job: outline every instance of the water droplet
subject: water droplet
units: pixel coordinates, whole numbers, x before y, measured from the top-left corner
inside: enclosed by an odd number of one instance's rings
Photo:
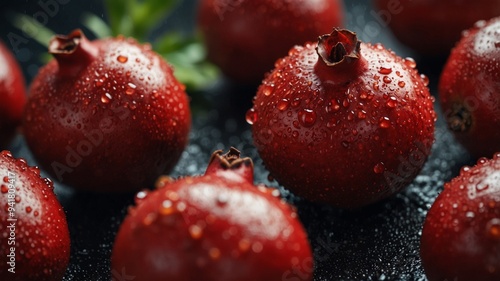
[[[105,104],[109,103],[111,101],[112,97],[109,93],[105,93],[105,94],[101,96],[101,102]]]
[[[188,230],[190,235],[193,239],[197,240],[201,238],[203,234],[203,230],[200,226],[196,225],[191,225]]]
[[[475,215],[474,212],[470,211],[469,211],[467,212],[466,212],[465,216],[467,217],[465,218],[472,219],[476,216]]]
[[[358,119],[365,119],[366,117],[366,112],[367,111],[361,110],[357,112],[357,115]]]
[[[278,102],[277,106],[278,110],[283,111],[287,109],[289,105],[289,100],[287,99],[282,99]]]
[[[390,126],[390,119],[387,117],[381,117],[379,121],[379,127],[382,128],[389,128]]]
[[[413,69],[416,68],[417,65],[414,59],[410,57],[408,57],[404,59],[404,64],[408,67]]]
[[[262,92],[265,96],[269,96],[273,93],[274,87],[275,86],[269,85],[263,85],[262,88]]]
[[[95,81],[95,85],[96,87],[100,87],[104,84],[104,80],[102,79],[96,79]]]
[[[380,74],[387,75],[391,73],[392,73],[392,68],[390,68],[380,67],[379,71],[378,71]]]
[[[376,174],[380,174],[384,172],[385,171],[385,167],[383,162],[379,162],[381,163],[377,163],[373,168],[373,170]]]
[[[209,255],[211,259],[216,260],[220,258],[221,254],[220,250],[217,248],[211,248],[209,251]]]
[[[428,86],[429,84],[429,79],[425,74],[421,74],[420,76],[423,82],[424,86]]]
[[[246,120],[248,124],[253,125],[258,119],[258,115],[254,108],[252,108],[248,110],[246,114]]]
[[[403,81],[399,81],[398,84],[398,86],[402,88],[405,87],[406,83]]]
[[[298,113],[298,117],[301,124],[306,127],[310,127],[314,125],[316,121],[317,116],[315,112],[313,110],[309,109],[303,109]]]
[[[488,221],[486,228],[487,226],[487,232],[490,237],[497,240],[500,240],[500,220],[499,218],[495,218]]]
[[[153,223],[157,216],[155,213],[149,213],[143,220],[143,224],[147,226],[151,225]]]
[[[172,201],[168,200],[164,200],[161,205],[160,210],[159,209],[160,214],[166,216],[172,214],[175,210],[173,206],[173,205]]]
[[[25,209],[27,213],[31,213],[32,212],[32,208],[29,206],[25,208]]]
[[[397,101],[396,97],[392,96],[391,96],[386,103],[387,106],[391,108],[395,108],[397,105]]]
[[[0,189],[1,189],[1,193],[7,193],[9,189],[8,188],[6,185],[2,185]]]
[[[38,211],[34,211],[34,215],[36,218],[39,214],[39,212]]]
[[[117,58],[117,61],[121,63],[126,63],[128,61],[128,57],[126,56],[119,55]]]
[[[136,85],[132,83],[128,83],[127,86],[127,88],[125,92],[127,95],[131,95],[135,92],[136,86]]]
[[[383,81],[384,83],[388,84],[392,82],[392,79],[390,77],[386,76],[384,76]]]

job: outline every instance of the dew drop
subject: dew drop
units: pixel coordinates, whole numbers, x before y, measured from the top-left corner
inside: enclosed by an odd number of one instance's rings
[[[172,201],[168,200],[164,200],[161,205],[160,210],[159,209],[160,214],[165,216],[169,215],[173,213],[175,209],[174,209]]]
[[[117,58],[117,61],[121,63],[126,63],[128,61],[128,57],[126,56],[119,55]]]
[[[379,122],[379,126],[380,128],[384,128],[385,129],[390,127],[390,119],[387,117],[384,117],[380,118]]]
[[[189,231],[190,236],[194,239],[197,240],[201,238],[203,234],[203,231],[201,227],[197,225],[194,225],[190,226],[188,231]]]
[[[282,111],[286,110],[289,106],[289,100],[287,99],[282,99],[278,102],[277,106],[278,110]]]
[[[373,170],[376,174],[380,174],[384,172],[385,171],[385,167],[383,162],[380,162],[376,164],[373,168]]]
[[[127,88],[125,92],[128,95],[130,95],[134,94],[136,87],[136,85],[132,83],[128,83],[127,86]]]
[[[310,127],[314,125],[316,121],[317,116],[315,112],[313,110],[309,109],[302,109],[298,114],[299,121],[302,125],[306,127]]]
[[[105,104],[109,103],[111,101],[112,97],[109,93],[105,93],[105,94],[101,96],[101,102]]]
[[[6,185],[2,185],[0,189],[1,189],[1,193],[7,193],[9,189],[8,188]]]
[[[500,219],[498,218],[493,218],[495,219],[491,219],[487,224],[487,232],[490,237],[496,240],[500,240]]]
[[[390,77],[386,76],[384,76],[383,81],[384,83],[388,84],[392,82],[392,79]]]
[[[32,212],[32,208],[29,206],[27,207],[25,208],[27,209],[25,209],[27,213],[31,213]]]
[[[248,124],[252,125],[257,121],[258,117],[258,115],[254,108],[252,108],[248,110],[245,117]]]
[[[378,71],[380,74],[387,75],[391,73],[392,73],[392,68],[390,68],[380,67],[379,71]]]
[[[34,215],[36,218],[39,214],[39,212],[38,211],[34,211]]]
[[[429,84],[429,79],[425,74],[421,74],[420,76],[423,82],[424,86],[428,86]]]
[[[273,93],[274,87],[270,85],[263,85],[262,88],[262,92],[265,96],[269,96]]]
[[[396,97],[392,96],[391,96],[386,103],[386,105],[390,108],[395,108],[397,105],[397,101]]]
[[[399,81],[398,84],[398,86],[402,88],[405,87],[406,83],[403,81]]]
[[[413,69],[416,68],[417,65],[414,59],[410,57],[408,57],[404,59],[404,64],[408,67]]]

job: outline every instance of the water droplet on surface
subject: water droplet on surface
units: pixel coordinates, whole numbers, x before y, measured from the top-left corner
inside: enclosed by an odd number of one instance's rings
[[[258,115],[254,108],[252,108],[248,110],[245,117],[248,124],[253,125],[258,119]]]
[[[7,193],[9,189],[8,188],[6,185],[2,185],[0,189],[1,189],[1,193]]]
[[[262,87],[262,91],[265,96],[269,96],[273,93],[274,87],[275,86],[267,85],[263,85]]]
[[[120,55],[117,57],[117,61],[121,63],[126,63],[128,61],[128,57]]]
[[[381,128],[389,128],[390,126],[390,119],[387,117],[382,117],[381,119],[380,117],[379,126]]]
[[[373,168],[373,170],[376,174],[380,174],[384,172],[385,170],[385,166],[383,162],[379,162],[381,163],[377,163]]]
[[[408,57],[404,59],[404,64],[408,67],[413,69],[416,68],[417,65],[414,59],[410,57]]]
[[[388,84],[392,82],[392,79],[390,77],[386,76],[384,76],[383,81],[384,83]]]
[[[298,114],[299,121],[302,125],[306,127],[310,127],[314,125],[316,121],[317,116],[315,112],[313,110],[309,109],[302,109]]]
[[[203,234],[203,230],[200,226],[196,225],[191,225],[193,226],[190,226],[188,231],[189,231],[190,236],[194,239],[197,240],[201,238]]]
[[[101,96],[101,102],[105,104],[109,103],[111,101],[112,97],[109,93],[105,93],[105,94]]]
[[[173,206],[173,205],[172,201],[168,200],[164,200],[162,203],[160,210],[159,209],[160,214],[166,216],[172,214],[175,210]]]
[[[398,84],[398,86],[402,88],[405,87],[406,83],[403,81],[399,81]]]
[[[31,213],[32,212],[32,208],[29,206],[27,207],[25,208],[27,209],[25,209],[27,213]]]
[[[391,73],[392,73],[392,68],[390,68],[380,67],[379,71],[378,71],[380,74],[387,75]]]
[[[488,221],[486,228],[487,226],[487,232],[488,236],[496,240],[500,240],[500,220],[499,218],[495,218]]]
[[[392,96],[391,96],[386,103],[387,106],[391,108],[395,108],[397,105],[397,101],[396,97]]]
[[[127,86],[127,88],[125,92],[128,95],[130,95],[134,94],[136,87],[136,85],[132,83],[128,83]]]
[[[428,86],[429,84],[429,79],[425,74],[421,74],[420,76],[424,84],[424,86]]]
[[[287,109],[289,105],[289,100],[287,99],[282,99],[279,101],[278,102],[277,106],[278,110],[283,111]]]

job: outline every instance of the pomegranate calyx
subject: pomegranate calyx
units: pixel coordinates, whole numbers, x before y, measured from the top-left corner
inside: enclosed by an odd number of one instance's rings
[[[346,61],[356,60],[360,58],[360,46],[361,42],[357,38],[356,33],[350,31],[345,29],[334,28],[332,32],[328,34],[323,35],[318,38],[318,43],[316,50],[319,56],[327,66],[333,66],[342,63]]]
[[[472,124],[472,116],[469,109],[464,106],[465,105],[459,104],[455,104],[452,106],[452,110],[449,115],[448,113],[447,119],[448,117],[448,123],[450,130],[454,131],[455,132],[464,132],[468,131]]]
[[[77,75],[80,71],[93,61],[98,54],[98,49],[90,42],[87,39],[80,29],[76,29],[68,35],[56,35],[50,40],[48,50],[56,59],[60,68],[59,74],[65,77]]]
[[[227,178],[232,176],[228,176],[227,172],[233,175],[235,174],[247,181],[253,183],[253,162],[250,157],[240,158],[240,151],[233,147],[231,147],[229,151],[224,155],[222,150],[218,150],[213,153],[210,160],[205,174],[216,174]]]

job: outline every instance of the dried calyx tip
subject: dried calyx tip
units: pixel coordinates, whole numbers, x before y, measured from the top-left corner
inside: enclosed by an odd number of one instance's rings
[[[360,46],[361,42],[357,38],[356,33],[350,31],[345,29],[334,28],[332,32],[328,34],[323,35],[318,38],[318,44],[316,48],[317,53],[321,58],[327,65],[332,66],[351,59],[359,59]]]
[[[250,157],[240,158],[241,154],[239,150],[233,147],[232,146],[226,154],[222,154],[223,152],[222,150],[218,150],[213,153],[211,158],[210,161],[211,162],[217,157],[220,161],[221,165],[226,168],[235,167],[240,166],[238,165],[244,164],[248,166],[253,166],[253,162]]]
[[[74,52],[80,42],[82,38],[83,34],[81,30],[77,29],[72,32],[68,35],[58,35],[54,36],[50,42],[49,47],[49,52],[53,54],[70,53]]]

